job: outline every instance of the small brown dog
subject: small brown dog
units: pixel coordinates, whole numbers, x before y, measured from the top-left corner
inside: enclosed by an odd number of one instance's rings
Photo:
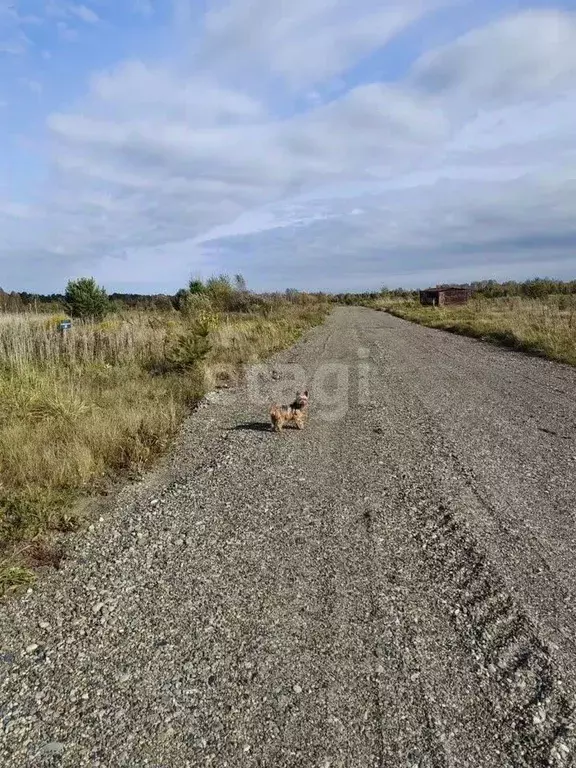
[[[307,391],[297,392],[295,400],[289,405],[273,405],[270,411],[270,416],[274,432],[280,432],[285,424],[293,422],[298,429],[303,429],[309,398]]]

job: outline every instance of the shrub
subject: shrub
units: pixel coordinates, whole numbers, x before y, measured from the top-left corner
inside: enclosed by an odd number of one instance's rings
[[[221,275],[219,276],[210,278],[207,282],[206,287],[206,291],[215,306],[219,309],[224,310],[228,310],[232,304],[235,293],[235,289],[227,275]]]
[[[170,297],[165,295],[160,295],[156,297],[153,303],[153,308],[158,311],[163,312],[169,312],[173,310],[173,305]]]
[[[106,292],[104,288],[98,286],[94,278],[81,278],[77,280],[72,280],[68,282],[65,293],[65,299],[66,307],[72,316],[77,318],[101,320],[110,310],[110,303]]]
[[[205,292],[205,287],[200,279],[195,278],[195,279],[190,280],[188,289],[190,294],[201,294]]]
[[[185,332],[178,334],[168,351],[167,358],[171,366],[175,370],[182,371],[193,368],[203,361],[211,351],[212,346],[209,339],[210,333],[218,326],[218,316],[212,312],[203,310],[188,321]]]
[[[178,290],[172,300],[173,305],[176,310],[182,310],[182,309],[190,294],[187,289],[182,288]]]
[[[200,314],[212,311],[212,305],[209,296],[205,293],[187,293],[181,303],[180,310],[184,316],[188,318],[191,321]]]

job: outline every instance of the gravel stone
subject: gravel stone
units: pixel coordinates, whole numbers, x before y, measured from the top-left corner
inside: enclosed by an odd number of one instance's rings
[[[64,752],[65,744],[61,742],[54,741],[47,744],[41,748],[40,753],[42,755],[51,756],[60,755]]]

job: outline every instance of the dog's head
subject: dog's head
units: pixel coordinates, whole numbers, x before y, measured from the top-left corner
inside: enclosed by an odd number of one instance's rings
[[[294,408],[301,409],[305,408],[308,404],[309,398],[308,390],[304,390],[306,391],[301,391],[297,392],[293,405]]]

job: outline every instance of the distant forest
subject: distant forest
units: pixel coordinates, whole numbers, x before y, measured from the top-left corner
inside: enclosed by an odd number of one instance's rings
[[[534,278],[523,282],[513,281],[499,282],[495,280],[486,280],[467,283],[449,284],[438,284],[438,287],[459,287],[472,289],[475,295],[486,298],[521,297],[538,299],[551,295],[566,294],[576,294],[576,280],[564,281],[547,278]],[[359,299],[368,297],[374,299],[381,297],[391,297],[403,299],[413,299],[418,297],[419,290],[415,289],[394,288],[392,289],[385,286],[379,292],[353,293],[343,293],[331,296],[332,299],[342,303],[356,303]]]
[[[514,297],[539,298],[556,294],[576,294],[576,280],[564,281],[547,278],[536,278],[521,282],[488,280],[457,284],[458,286],[471,288],[478,296],[489,298]],[[9,312],[44,311],[63,311],[65,306],[64,294],[35,294],[28,292],[7,292],[0,288],[0,311]],[[167,311],[178,307],[178,296],[165,294],[147,295],[131,293],[111,293],[108,299],[119,309],[131,309]],[[338,303],[355,303],[359,300],[387,296],[410,299],[418,296],[418,290],[384,287],[378,291],[355,293],[350,292],[334,294],[312,293],[308,295],[331,300]],[[294,289],[288,289],[282,294],[266,294],[270,296],[281,295],[290,299],[296,299],[304,294]]]
[[[13,291],[9,293],[0,288],[0,311],[21,312],[34,310],[43,311],[63,311],[65,307],[65,298],[63,294],[35,294],[24,291],[20,292]],[[173,308],[175,297],[161,294],[155,295],[125,294],[114,293],[109,295],[110,301],[119,308],[168,310]]]

